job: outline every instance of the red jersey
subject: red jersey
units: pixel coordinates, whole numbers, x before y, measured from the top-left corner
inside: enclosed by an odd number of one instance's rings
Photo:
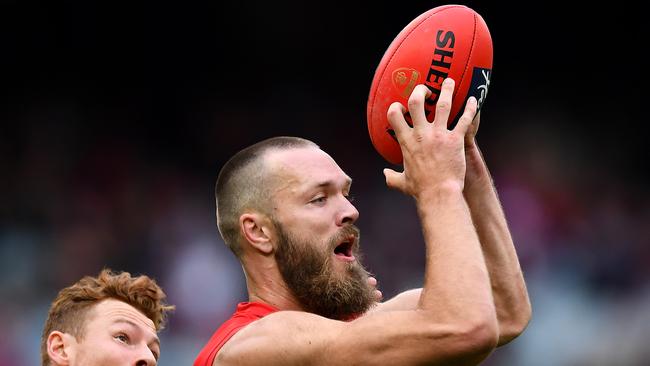
[[[256,302],[243,302],[238,304],[237,309],[230,319],[225,322],[217,329],[208,342],[201,351],[195,360],[194,366],[212,366],[215,358],[218,352],[225,343],[236,333],[250,323],[279,310],[267,304]]]

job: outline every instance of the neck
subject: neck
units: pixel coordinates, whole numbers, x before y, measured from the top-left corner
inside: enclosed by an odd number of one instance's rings
[[[242,260],[243,268],[245,273],[248,291],[249,302],[261,302],[272,306],[280,310],[286,310],[303,311],[302,307],[284,281],[274,260],[268,257],[264,257],[254,263],[249,260]]]

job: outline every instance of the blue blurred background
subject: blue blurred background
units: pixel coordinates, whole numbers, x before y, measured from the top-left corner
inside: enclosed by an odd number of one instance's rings
[[[366,265],[376,275],[386,298],[421,284],[424,248],[412,200],[385,188],[381,169],[388,166],[372,148],[366,127],[365,104],[375,67],[393,38],[411,19],[442,2],[252,3],[247,1],[152,3],[3,1],[0,6],[0,319],[0,365],[38,365],[40,334],[49,304],[58,290],[106,267],[154,276],[178,308],[163,335],[161,366],[188,365],[219,324],[247,297],[240,265],[224,246],[215,226],[213,187],[219,168],[236,150],[276,134],[309,137],[332,155],[355,181],[353,191],[359,211]],[[562,3],[503,5],[485,2],[465,2],[481,14],[490,28],[494,45],[494,71],[478,139],[493,174],[513,234],[533,304],[533,319],[523,336],[493,353],[486,365],[646,365],[650,356],[650,205],[647,144],[646,59],[640,55],[648,36],[640,10],[623,6],[565,9]]]

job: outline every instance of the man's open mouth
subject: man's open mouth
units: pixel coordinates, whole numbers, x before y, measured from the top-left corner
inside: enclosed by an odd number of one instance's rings
[[[340,244],[334,249],[334,253],[336,257],[342,260],[347,261],[354,261],[355,258],[352,252],[354,241],[356,239],[352,236],[345,241]]]

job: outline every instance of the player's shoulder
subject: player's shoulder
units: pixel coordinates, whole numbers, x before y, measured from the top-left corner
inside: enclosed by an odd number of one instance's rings
[[[275,338],[279,335],[293,336],[305,332],[315,331],[340,327],[343,322],[326,318],[316,314],[300,311],[279,311],[268,315],[250,324],[232,338],[236,340],[239,339],[244,340],[252,338],[265,337]]]
[[[344,323],[326,318],[312,313],[296,311],[279,311],[268,315],[246,326],[225,343],[217,355],[214,365],[224,366],[231,365],[250,365],[261,364],[272,365],[276,364],[297,365],[324,351],[329,342],[341,328]]]

